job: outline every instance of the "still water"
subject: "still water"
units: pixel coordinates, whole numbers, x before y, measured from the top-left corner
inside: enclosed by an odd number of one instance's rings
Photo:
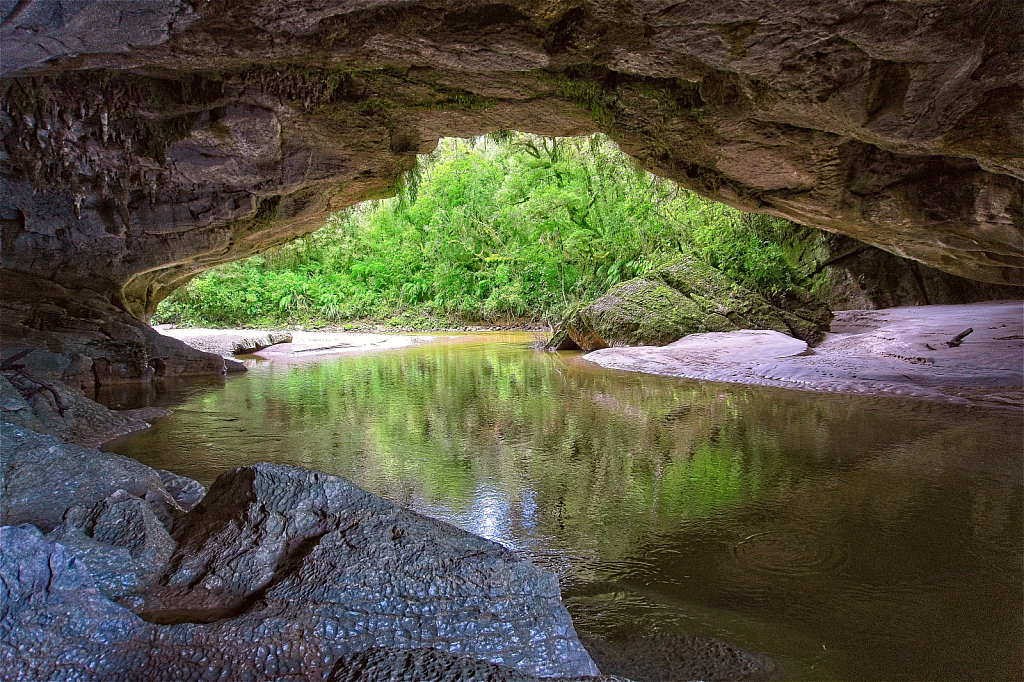
[[[107,445],[110,450],[210,483],[224,469],[265,460],[311,467],[346,477],[380,496],[507,545],[560,577],[564,600],[585,643],[712,636],[773,658],[776,680],[1021,679],[1024,653],[1024,438],[1021,414],[913,401],[804,393],[665,378],[601,369],[572,354],[537,353],[526,335],[464,336],[387,353],[337,357],[301,365],[250,361],[247,375],[163,385],[156,394],[107,394],[108,405],[134,407],[144,402],[176,410],[149,430]]]

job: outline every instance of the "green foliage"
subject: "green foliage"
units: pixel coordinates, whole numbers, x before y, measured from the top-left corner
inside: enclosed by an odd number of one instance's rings
[[[690,250],[734,279],[771,296],[783,292],[799,280],[771,236],[789,223],[769,216],[748,215],[700,197],[640,169],[603,134],[584,138],[547,138],[505,131],[471,140],[446,139],[399,182],[398,196],[384,201],[365,202],[333,215],[321,231],[253,258],[212,270],[190,282],[161,305],[156,320],[209,325],[345,324],[357,320],[392,323],[404,327],[444,327],[473,322],[517,320],[560,320],[569,309]],[[268,199],[262,219],[271,218],[277,205]]]

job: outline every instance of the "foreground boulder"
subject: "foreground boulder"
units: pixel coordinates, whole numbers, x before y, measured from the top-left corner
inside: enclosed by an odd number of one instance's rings
[[[520,559],[501,545],[398,507],[335,476],[283,465],[260,464],[226,472],[174,531],[179,544],[161,587],[145,595],[144,616],[158,620],[193,619],[243,613],[232,628],[246,622],[262,632],[301,631],[309,654],[301,665],[321,667],[323,659],[372,646],[407,648],[427,646],[486,660],[542,676],[595,675],[598,671],[577,638],[567,611],[561,604],[557,578]]]
[[[7,525],[29,523],[48,533],[63,522],[65,511],[76,506],[90,509],[119,490],[145,500],[167,529],[173,528],[174,520],[184,512],[166,489],[156,471],[132,459],[65,442],[56,437],[42,434],[6,421],[2,424],[3,456],[0,461],[3,488],[0,497],[0,522]]]
[[[186,515],[170,518],[174,538],[140,489],[108,492],[78,482],[83,494],[66,496],[36,478],[37,503],[25,496],[26,476],[15,477],[4,496],[3,524],[27,520],[44,527],[53,526],[54,510],[70,507],[47,537],[33,524],[0,528],[0,602],[0,665],[8,679],[185,680],[372,679],[410,659],[420,661],[426,679],[492,679],[531,680],[538,676],[598,675],[597,668],[577,638],[570,617],[561,603],[557,580],[497,544],[395,506],[339,478],[295,467],[262,464],[230,471],[219,478],[207,496]],[[52,459],[63,449],[73,461],[82,453],[105,454],[49,439],[28,450],[31,469],[49,455],[52,473],[68,463]],[[378,671],[353,678],[350,663]],[[439,649],[440,653],[402,654],[406,649]],[[149,476],[148,486],[161,486],[159,475]],[[33,442],[31,435],[19,433],[20,441]],[[15,462],[25,460],[21,446]]]
[[[569,317],[549,343],[547,348],[559,350],[575,347],[587,351],[619,346],[664,346],[690,334],[733,331],[740,329],[767,329],[793,336],[814,345],[822,340],[832,318],[831,310],[804,291],[793,289],[773,301],[732,281],[719,271],[693,257],[685,256],[644,276],[620,284],[592,303],[579,309]]]

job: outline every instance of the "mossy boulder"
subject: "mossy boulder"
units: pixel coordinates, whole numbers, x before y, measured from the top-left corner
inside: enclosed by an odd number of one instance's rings
[[[641,277],[620,284],[592,303],[579,309],[569,316],[548,345],[549,349],[566,349],[571,343],[585,351],[616,346],[651,345],[662,346],[694,333],[732,331],[739,329],[768,329],[794,336],[814,346],[821,341],[832,319],[831,310],[804,290],[794,289],[771,300],[731,280],[720,271],[691,256],[684,256]]]

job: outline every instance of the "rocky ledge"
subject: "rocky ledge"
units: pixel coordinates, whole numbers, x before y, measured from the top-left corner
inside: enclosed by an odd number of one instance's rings
[[[597,668],[577,638],[554,576],[539,570],[500,545],[395,506],[339,478],[311,470],[265,463],[229,471],[218,478],[204,498],[199,484],[166,472],[157,472],[127,458],[71,444],[6,422],[0,570],[3,610],[0,620],[0,663],[5,679],[178,680],[376,679],[381,670],[404,669],[410,661],[445,673],[434,679],[478,679],[483,670],[509,680],[598,675]],[[354,665],[378,671],[367,677],[352,674]]]

